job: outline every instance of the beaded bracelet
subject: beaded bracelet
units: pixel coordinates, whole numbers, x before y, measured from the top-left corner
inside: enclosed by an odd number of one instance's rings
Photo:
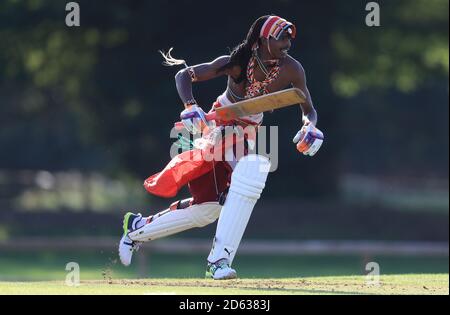
[[[197,103],[195,99],[194,98],[187,100],[184,104],[185,108],[186,108],[193,105],[197,105]]]

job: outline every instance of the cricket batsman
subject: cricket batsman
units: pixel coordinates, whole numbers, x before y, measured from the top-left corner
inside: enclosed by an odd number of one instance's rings
[[[127,266],[131,263],[133,253],[141,243],[157,239],[197,227],[203,227],[219,219],[212,248],[207,259],[206,277],[218,280],[237,278],[237,273],[231,267],[255,204],[261,196],[270,168],[269,158],[245,150],[243,154],[237,154],[233,148],[225,145],[222,159],[203,159],[202,150],[197,148],[183,152],[174,157],[162,171],[151,176],[145,180],[144,187],[150,193],[161,197],[174,198],[182,186],[188,185],[192,198],[176,201],[163,211],[147,217],[129,212],[125,214],[123,222],[123,234],[119,246],[120,261]],[[263,113],[256,114],[227,121],[207,121],[207,115],[197,103],[192,92],[192,83],[209,80],[222,76],[228,76],[227,87],[214,103],[210,111],[244,100],[294,87],[303,91],[306,100],[300,105],[302,112],[302,127],[292,140],[302,154],[312,156],[319,150],[323,141],[323,134],[317,127],[317,114],[312,102],[306,83],[305,71],[300,63],[288,54],[292,41],[296,35],[296,28],[294,24],[278,16],[267,15],[259,18],[253,23],[246,37],[230,54],[219,57],[211,62],[190,66],[183,60],[174,59],[169,52],[163,55],[166,65],[185,65],[184,69],[178,72],[175,77],[177,90],[185,108],[179,116],[183,125],[190,133],[219,134],[227,127],[241,127],[257,129],[262,123]],[[254,136],[241,136],[234,140],[234,144],[243,144],[246,148],[254,143]]]

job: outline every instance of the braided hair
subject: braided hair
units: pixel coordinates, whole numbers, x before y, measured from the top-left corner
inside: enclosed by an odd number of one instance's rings
[[[235,66],[239,66],[241,70],[239,77],[235,79],[233,78],[234,82],[238,84],[246,79],[247,66],[252,55],[252,47],[257,41],[260,45],[260,31],[263,25],[267,19],[271,15],[266,15],[258,18],[252,25],[245,39],[237,46],[232,50],[229,62],[216,71],[219,72],[230,69]]]

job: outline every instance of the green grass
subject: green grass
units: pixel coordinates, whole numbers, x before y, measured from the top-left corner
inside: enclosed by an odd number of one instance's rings
[[[153,253],[145,256],[143,261],[135,259],[130,267],[126,268],[120,265],[115,252],[80,252],[60,251],[62,252],[18,253],[0,253],[0,281],[48,281],[53,280],[62,281],[66,276],[67,272],[65,268],[68,262],[77,262],[80,267],[80,275],[82,280],[94,280],[150,278],[197,278],[203,276],[206,267],[205,258],[207,254],[169,254]],[[326,276],[339,276],[362,275],[366,273],[365,264],[369,261],[376,261],[380,266],[381,275],[398,274],[445,274],[449,272],[449,262],[448,257],[396,256],[387,256],[365,257],[345,255],[279,256],[239,255],[232,266],[237,269],[239,277],[244,279],[285,278],[296,278]]]
[[[79,295],[84,294],[88,295],[99,294],[152,294],[169,295],[173,294],[192,295],[284,295],[339,294],[351,295],[362,294],[444,294],[449,295],[449,279],[448,274],[406,274],[404,275],[387,275],[381,276],[379,285],[366,284],[366,277],[359,276],[323,277],[279,279],[242,279],[223,281],[196,279],[170,279],[83,281],[76,287],[66,286],[63,281],[55,282],[0,282],[0,294],[74,294]]]
[[[0,294],[192,294],[196,295],[207,294],[243,295],[273,294],[448,294],[449,281],[448,276],[449,262],[448,257],[406,256],[387,256],[365,257],[346,255],[276,256],[241,255],[236,258],[233,267],[237,268],[239,279],[230,281],[215,281],[202,279],[205,269],[205,254],[170,254],[152,253],[141,256],[141,260],[135,259],[128,269],[119,264],[115,252],[83,252],[62,251],[58,252],[32,252],[26,253],[2,252],[0,256]],[[379,286],[367,285],[365,276],[365,264],[370,261],[376,261],[380,265],[381,281]],[[77,287],[69,287],[64,284],[67,273],[65,267],[68,262],[79,262],[81,285]]]

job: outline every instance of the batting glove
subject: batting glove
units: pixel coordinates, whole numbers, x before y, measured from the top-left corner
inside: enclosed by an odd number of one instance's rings
[[[208,125],[205,116],[205,112],[197,105],[191,105],[180,113],[180,118],[185,128],[192,134],[201,133],[204,127]]]
[[[293,139],[293,143],[297,143],[297,150],[305,155],[314,156],[320,148],[324,140],[324,136],[322,132],[317,128],[311,124],[308,124],[303,126],[301,130],[297,133]]]

